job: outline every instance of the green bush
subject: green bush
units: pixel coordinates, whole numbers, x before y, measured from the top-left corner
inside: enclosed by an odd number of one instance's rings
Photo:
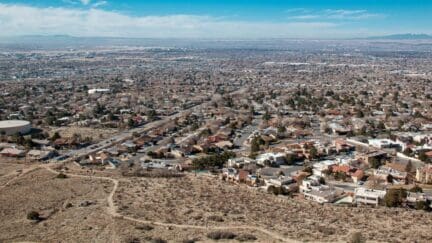
[[[32,211],[27,214],[27,219],[31,220],[38,221],[41,219],[40,216],[40,214],[39,213],[35,211]]]
[[[241,242],[249,242],[257,240],[257,237],[251,234],[242,234],[238,236],[235,239]]]
[[[384,198],[384,204],[388,207],[396,207],[401,206],[407,195],[407,193],[405,189],[401,188],[399,189],[389,189],[386,194]]]
[[[207,233],[207,237],[214,240],[231,239],[232,239],[236,238],[236,234],[232,233],[233,232],[223,231],[214,231],[216,232],[212,232],[208,234]]]
[[[360,232],[354,232],[351,236],[351,240],[350,238],[349,243],[361,243],[365,242],[365,240]]]
[[[217,154],[204,157],[195,159],[192,161],[192,165],[194,169],[208,169],[216,167],[220,168],[221,167],[222,167],[227,160],[233,157],[235,157],[235,153],[231,152],[224,152],[221,154]]]
[[[55,177],[61,179],[66,179],[67,177],[67,175],[62,173],[60,173]]]

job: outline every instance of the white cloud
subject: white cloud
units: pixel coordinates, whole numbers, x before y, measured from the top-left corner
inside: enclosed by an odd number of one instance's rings
[[[366,10],[357,10],[335,9],[318,10],[298,9],[292,9],[285,11],[290,14],[289,19],[300,19],[307,20],[305,19],[326,20],[361,20],[366,19],[381,18],[386,16],[383,14],[375,13],[371,13]]]
[[[60,35],[64,34],[76,36],[101,36],[124,37],[184,38],[315,38],[328,38],[359,37],[409,32],[424,33],[429,33],[430,31],[421,27],[416,28],[391,25],[385,27],[378,22],[373,25],[361,21],[372,18],[375,20],[383,15],[369,12],[365,10],[351,10],[333,9],[321,10],[299,9],[284,11],[289,15],[297,18],[289,18],[284,21],[239,21],[232,18],[201,15],[176,15],[154,16],[132,16],[114,11],[103,10],[96,8],[103,5],[104,0],[92,0],[88,6],[84,6],[77,0],[63,0],[76,2],[68,7],[58,8],[48,7],[44,8],[25,5],[4,4],[0,3],[0,36],[39,35]],[[320,16],[328,16],[321,19]]]
[[[91,1],[92,0],[80,0],[83,5],[88,5]]]
[[[93,4],[92,5],[93,8],[96,8],[107,4],[109,2],[105,1],[99,1],[97,2],[96,2]]]
[[[177,15],[155,16],[130,16],[113,11],[107,11],[91,7],[87,9],[57,8],[50,7],[46,8],[41,8],[24,5],[0,4],[0,36],[10,36],[36,34],[50,35],[59,34],[65,34],[77,36],[147,37],[164,38],[172,37],[177,38],[267,38],[299,37],[304,38],[327,37],[331,38],[338,37],[352,36],[353,32],[339,23],[328,21],[314,21],[314,16],[302,18],[294,21],[280,22],[254,21],[241,21],[229,19],[222,17],[215,17],[203,15]],[[347,13],[337,12],[332,14],[346,15]]]

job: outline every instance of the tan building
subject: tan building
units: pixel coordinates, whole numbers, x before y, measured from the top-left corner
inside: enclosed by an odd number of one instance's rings
[[[416,180],[421,183],[428,184],[432,184],[432,165],[426,165],[426,166],[419,168],[416,171]]]

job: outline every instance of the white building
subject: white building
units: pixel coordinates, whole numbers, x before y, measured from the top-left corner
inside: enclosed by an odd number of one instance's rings
[[[384,166],[382,166],[375,170],[374,171],[374,175],[378,176],[384,179],[385,179],[390,175],[393,177],[394,181],[395,182],[400,180],[401,182],[405,182],[405,181],[407,177],[407,172],[400,171]]]
[[[257,164],[264,165],[266,165],[266,163],[272,164],[281,165],[285,163],[285,159],[286,155],[283,153],[265,153],[257,156],[256,159]]]
[[[288,176],[280,176],[277,178],[272,178],[266,179],[264,180],[267,186],[271,186],[271,185],[275,186],[280,187],[284,185],[288,185],[294,183],[294,179]]]
[[[343,190],[327,186],[328,185],[321,185],[318,181],[317,177],[312,176],[312,177],[307,178],[302,181],[302,184],[299,188],[300,193],[302,193],[305,198],[305,199],[312,200],[319,203],[329,203],[333,202],[337,199],[343,194]]]
[[[360,188],[355,188],[355,192],[354,201],[357,204],[361,204],[377,206],[379,203],[379,201],[383,199],[386,194],[386,191],[380,190],[369,189],[362,187],[358,187]]]
[[[423,201],[424,202],[429,200],[430,202],[432,199],[432,195],[424,194],[426,193],[414,192],[407,192],[407,197],[406,199],[408,203],[415,203]]]
[[[395,148],[399,147],[402,149],[404,149],[404,144],[400,142],[398,142],[388,139],[369,139],[368,142],[370,146],[381,149],[388,148]]]
[[[326,160],[313,164],[312,173],[317,176],[324,177],[325,175],[325,171],[328,171],[332,165],[336,164],[335,161],[331,160]]]
[[[29,133],[31,130],[31,125],[29,121],[19,120],[3,120],[5,121],[0,121],[0,132],[5,134],[6,135],[13,135],[18,133],[23,134]]]
[[[97,89],[90,89],[88,90],[88,94],[102,93],[106,93],[110,92],[110,89],[101,89],[95,88]]]
[[[230,167],[237,167],[239,168],[247,164],[253,163],[256,161],[252,159],[247,157],[241,157],[239,158],[232,158],[227,161],[227,166]]]

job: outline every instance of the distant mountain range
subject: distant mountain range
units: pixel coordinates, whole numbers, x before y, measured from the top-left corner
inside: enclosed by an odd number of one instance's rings
[[[432,39],[432,35],[424,34],[416,34],[409,33],[405,34],[396,34],[392,35],[380,36],[369,37],[366,39],[377,39],[394,40],[415,40],[428,39]]]

